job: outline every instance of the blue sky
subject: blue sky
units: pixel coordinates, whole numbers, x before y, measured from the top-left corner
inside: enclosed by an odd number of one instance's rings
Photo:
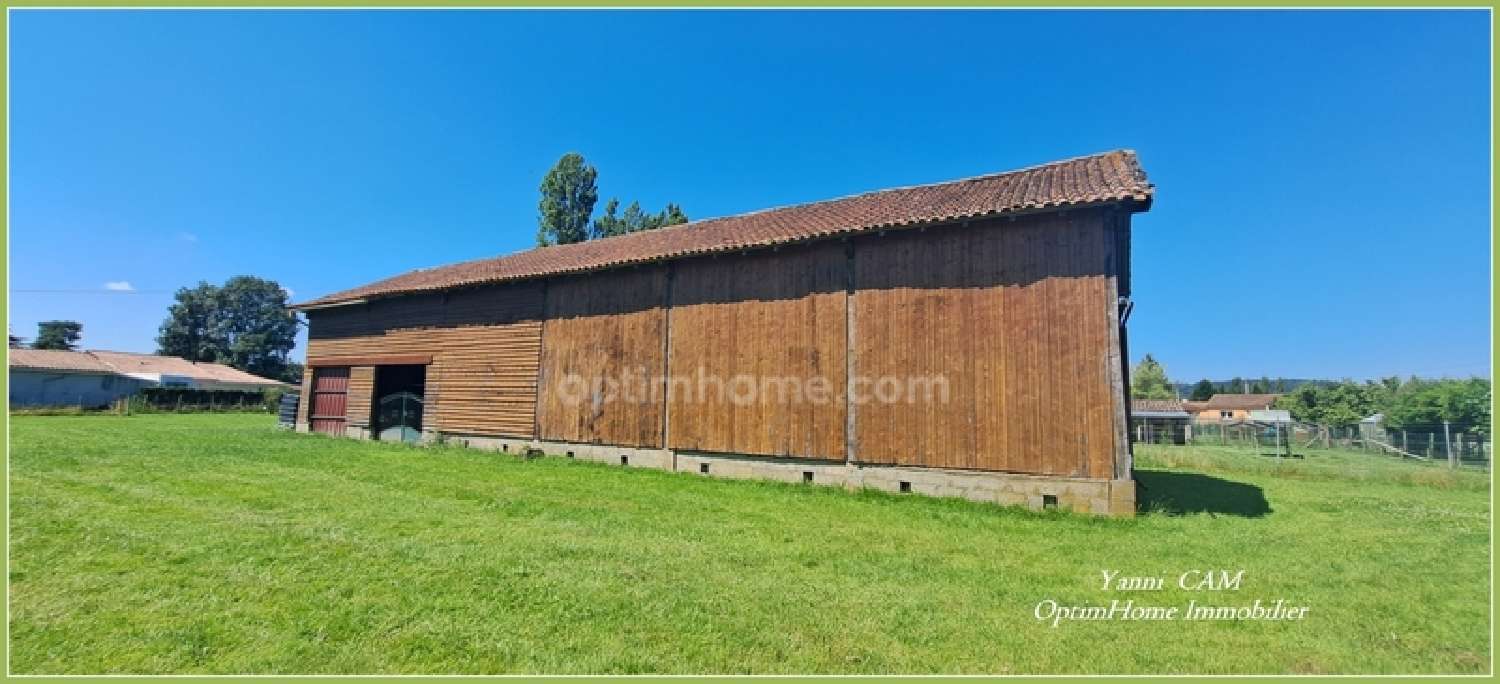
[[[1132,354],[1153,353],[1179,381],[1209,376],[1370,377],[1392,374],[1489,375],[1489,19],[1482,12],[501,12],[11,12],[10,326],[27,337],[44,318],[80,319],[86,347],[149,352],[174,288],[246,273],[276,279],[302,300],[415,268],[523,250],[534,243],[538,181],[560,154],[578,150],[600,169],[600,192],[654,208],[673,200],[694,217],[717,216],[889,187],[941,181],[1122,147],[1136,148],[1159,193],[1153,210],[1135,219]]]

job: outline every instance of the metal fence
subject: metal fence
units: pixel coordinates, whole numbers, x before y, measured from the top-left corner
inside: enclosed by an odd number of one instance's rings
[[[1264,450],[1284,447],[1289,442],[1293,450],[1318,449],[1336,449],[1388,454],[1392,456],[1437,462],[1447,462],[1453,466],[1489,467],[1492,456],[1492,443],[1489,435],[1472,425],[1453,423],[1410,425],[1399,429],[1367,424],[1354,426],[1328,426],[1300,423],[1281,427],[1251,423],[1192,423],[1157,421],[1134,421],[1131,437],[1137,443],[1176,445],[1215,445],[1245,447]]]

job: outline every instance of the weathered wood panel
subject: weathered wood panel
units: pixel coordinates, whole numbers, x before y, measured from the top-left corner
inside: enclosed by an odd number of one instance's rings
[[[533,432],[543,298],[540,282],[466,289],[442,294],[416,295],[310,312],[309,358],[399,355],[430,355],[433,361],[427,370],[423,424],[440,431],[481,435],[530,436]]]
[[[601,273],[583,277],[559,279],[548,283],[543,337],[538,418],[541,439],[658,448],[662,442],[664,400],[665,312],[668,272],[666,266]]]
[[[854,374],[870,386],[855,410],[855,459],[870,463],[995,470],[1067,476],[1112,477],[1115,445],[1114,400],[1110,395],[1110,270],[1112,234],[1099,212],[1076,212],[1065,215],[1049,215],[855,240]],[[880,395],[880,382],[903,391],[894,397]]]
[[[1113,478],[1129,467],[1128,442],[1120,436],[1119,337],[1114,297],[1127,258],[1118,218],[1101,211],[1077,211],[870,236],[735,256],[689,259],[662,266],[394,299],[313,312],[309,359],[429,357],[425,425],[447,432],[707,451],[842,460],[847,453],[860,462]],[[635,380],[646,393],[639,401],[601,401],[591,380],[595,379]],[[587,402],[570,402],[557,385],[570,375],[589,381]],[[362,378],[351,378],[350,415],[369,410]],[[648,394],[667,371],[665,398]]]
[[[375,368],[371,366],[352,366],[349,371],[347,410],[348,424],[352,426],[368,427],[370,423],[375,381]]]
[[[842,460],[845,455],[845,407],[841,399],[846,376],[845,246],[839,241],[739,256],[678,261],[672,285],[669,329],[668,446],[675,449]]]
[[[300,387],[299,402],[297,411],[296,424],[300,426],[309,424],[310,409],[313,393],[314,367],[307,365],[304,369],[304,376]]]

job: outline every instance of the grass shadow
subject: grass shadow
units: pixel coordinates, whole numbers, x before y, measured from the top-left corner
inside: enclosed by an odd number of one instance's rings
[[[1198,513],[1218,514],[1252,518],[1262,517],[1273,512],[1260,487],[1201,474],[1157,471],[1135,471],[1135,478],[1139,486],[1137,507],[1140,512],[1153,512],[1176,516]]]

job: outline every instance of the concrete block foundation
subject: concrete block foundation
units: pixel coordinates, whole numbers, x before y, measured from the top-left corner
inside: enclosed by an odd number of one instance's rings
[[[523,457],[542,455],[732,479],[756,479],[844,488],[852,491],[867,488],[896,493],[909,493],[940,497],[955,497],[1007,506],[1020,506],[1037,510],[1055,508],[1089,514],[1126,517],[1136,514],[1136,483],[1131,479],[1105,480],[1010,473],[876,465],[814,460],[560,442],[515,438],[445,434],[424,431],[423,444],[444,443]],[[345,430],[348,437],[369,439],[369,430],[352,427]],[[297,430],[306,431],[306,424],[298,424]]]

